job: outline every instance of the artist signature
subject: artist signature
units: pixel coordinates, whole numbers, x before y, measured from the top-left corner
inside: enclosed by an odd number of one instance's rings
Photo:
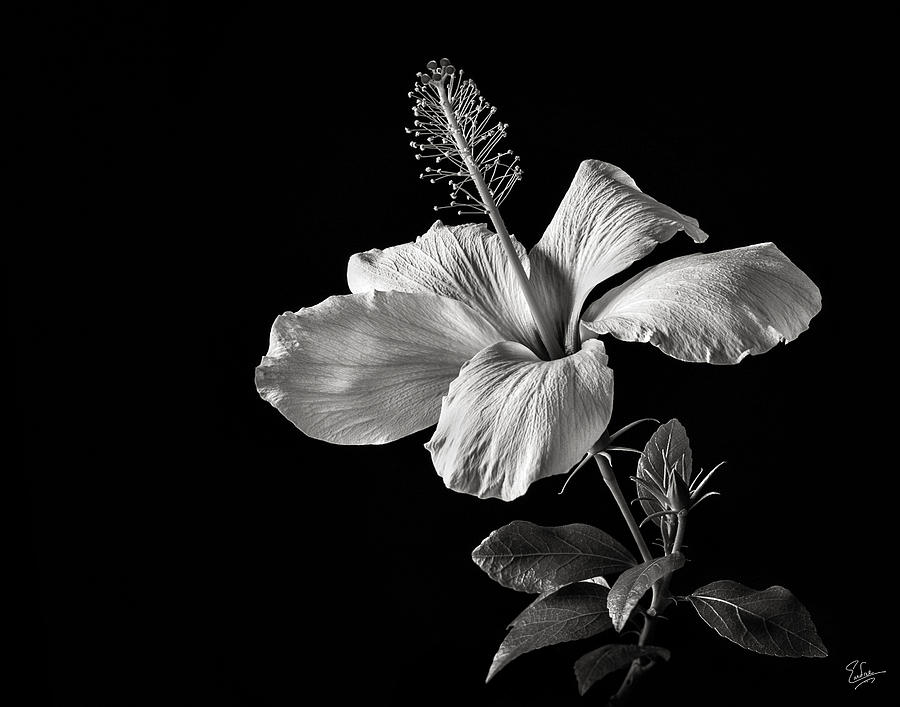
[[[854,685],[854,689],[858,689],[861,685],[875,682],[875,677],[887,672],[886,670],[876,671],[866,670],[866,661],[853,660],[846,666],[845,670],[849,672],[848,683]]]

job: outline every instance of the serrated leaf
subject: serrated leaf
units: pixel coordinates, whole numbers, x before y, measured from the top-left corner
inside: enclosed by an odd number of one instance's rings
[[[677,419],[673,418],[658,428],[647,442],[638,463],[636,476],[643,481],[660,486],[665,492],[670,473],[678,474],[689,486],[692,472],[692,454],[686,430]],[[641,500],[641,506],[647,516],[664,510],[657,500]],[[638,484],[637,488],[639,497],[648,497],[647,493]],[[651,520],[658,526],[662,524],[662,516]]]
[[[621,631],[632,611],[640,599],[652,585],[656,581],[683,566],[686,560],[683,554],[679,552],[674,553],[645,562],[622,573],[610,589],[608,597],[608,608],[613,624],[617,631]]]
[[[574,582],[599,576],[615,574],[635,565],[636,561],[629,551],[616,540],[599,529],[581,523],[555,527],[542,527],[526,521],[515,521],[491,533],[472,553],[473,561],[494,580],[506,587],[520,591],[534,593],[545,593]]]
[[[579,687],[579,691],[582,696],[594,683],[615,671],[629,666],[634,659],[645,657],[659,658],[668,662],[671,653],[665,648],[650,646],[640,646],[633,644],[611,644],[599,648],[584,655],[576,661],[574,668]]]
[[[784,657],[827,657],[827,651],[818,634],[808,611],[787,589],[777,585],[761,591],[757,591],[733,581],[724,580],[711,583],[693,592],[688,598],[702,619],[722,636],[748,650],[769,655]]]
[[[608,590],[598,585],[584,582],[576,582],[535,601],[512,622],[510,631],[495,655],[487,677],[488,682],[501,669],[514,659],[528,652],[550,645],[589,637],[609,628],[611,624],[607,611],[607,600]]]

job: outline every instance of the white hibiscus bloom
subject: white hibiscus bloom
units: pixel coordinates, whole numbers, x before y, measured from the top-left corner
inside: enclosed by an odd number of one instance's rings
[[[544,236],[530,252],[514,240],[516,251],[563,355],[551,361],[499,237],[482,225],[445,226],[439,221],[415,242],[352,256],[348,270],[349,295],[332,296],[318,305],[278,317],[273,325],[269,350],[256,372],[258,392],[307,435],[338,444],[382,444],[438,424],[426,447],[446,485],[455,491],[510,500],[522,495],[535,480],[568,471],[602,435],[611,417],[614,379],[599,335],[608,333],[624,341],[649,341],[668,355],[686,361],[731,364],[798,337],[822,306],[815,284],[771,243],[677,258],[645,270],[581,310],[593,287],[617,274],[683,229],[696,243],[708,238],[695,221],[645,195],[622,169],[600,161],[584,161]]]

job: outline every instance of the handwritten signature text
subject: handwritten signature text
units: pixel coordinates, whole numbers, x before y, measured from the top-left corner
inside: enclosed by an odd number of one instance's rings
[[[846,666],[845,670],[850,673],[848,680],[849,684],[854,685],[854,689],[857,689],[864,684],[871,684],[875,682],[876,676],[886,673],[886,670],[874,671],[866,669],[866,661],[853,660]]]

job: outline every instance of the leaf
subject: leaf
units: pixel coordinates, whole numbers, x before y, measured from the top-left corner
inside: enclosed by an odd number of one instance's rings
[[[609,628],[611,624],[607,611],[607,600],[608,590],[598,585],[584,582],[576,582],[535,601],[512,622],[511,629],[495,655],[487,677],[488,682],[501,669],[517,657],[539,648],[563,642],[587,638]]]
[[[584,695],[589,688],[596,682],[609,674],[627,666],[635,659],[644,657],[659,658],[668,662],[670,655],[670,651],[664,648],[652,646],[640,646],[633,644],[612,644],[603,646],[584,655],[576,661],[574,668],[579,687],[580,694]]]
[[[595,584],[609,590],[609,583],[601,576],[580,580],[583,583]],[[537,604],[558,590],[560,588],[555,588],[543,593],[535,598],[528,608]],[[508,625],[508,629],[515,625],[516,619]]]
[[[632,611],[640,599],[657,580],[673,572],[684,565],[686,560],[683,554],[679,552],[674,553],[645,562],[622,573],[610,589],[608,597],[608,604],[609,614],[617,631],[621,631]]]
[[[666,492],[669,475],[676,472],[689,485],[692,472],[692,454],[686,430],[677,419],[673,418],[668,422],[660,426],[648,441],[639,460],[636,477],[648,483],[658,485]],[[641,505],[646,515],[664,510],[656,500],[641,500]],[[638,485],[638,497],[647,497],[648,493]],[[662,522],[662,516],[651,520],[659,527]]]
[[[747,650],[780,657],[827,657],[827,651],[818,634],[808,611],[787,589],[777,585],[761,591],[754,590],[733,581],[724,580],[711,583],[697,590],[687,597],[703,620],[721,635]]]
[[[554,527],[542,527],[526,521],[515,521],[491,533],[472,553],[473,561],[494,580],[506,587],[522,592],[541,593],[552,591],[570,583],[603,575],[616,574],[635,565],[636,561],[626,548],[609,535],[589,525],[576,524]]]

